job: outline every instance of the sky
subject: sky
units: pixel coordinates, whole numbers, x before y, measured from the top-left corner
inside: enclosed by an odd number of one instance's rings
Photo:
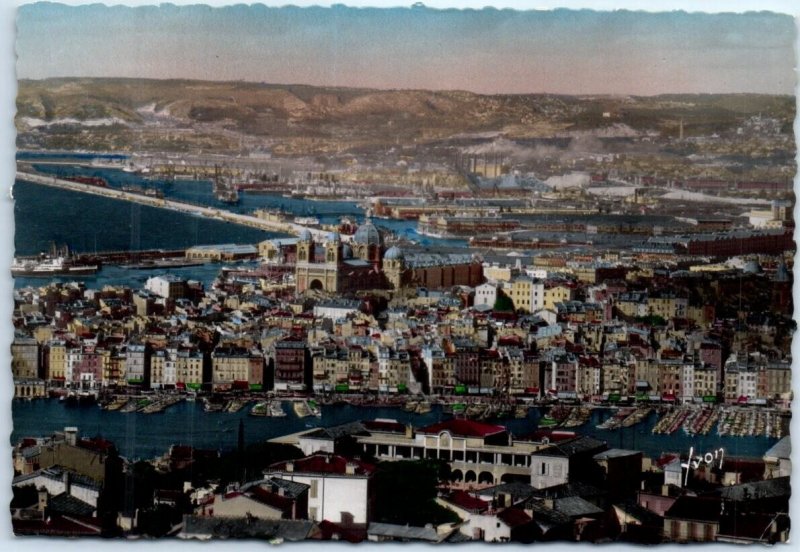
[[[584,10],[521,11],[492,9],[472,10],[436,10],[425,7],[384,9],[268,7],[261,5],[220,7],[196,6],[70,6],[42,3],[20,6],[17,19],[17,77],[37,79],[62,76],[180,78],[402,89],[456,89],[487,93],[631,94],[756,92],[793,95],[795,84],[795,23],[790,16],[764,12],[739,14],[690,14],[683,12],[604,12]]]

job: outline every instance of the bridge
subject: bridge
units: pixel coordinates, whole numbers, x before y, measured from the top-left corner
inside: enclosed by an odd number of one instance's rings
[[[169,199],[153,197],[142,194],[65,180],[50,176],[17,170],[16,179],[21,181],[114,199],[136,203],[152,207],[180,212],[255,228],[266,231],[284,233],[298,236],[303,230],[308,230],[315,240],[324,240],[329,232],[317,228],[309,227],[286,221],[270,221],[251,215],[234,213],[228,210],[196,205]]]

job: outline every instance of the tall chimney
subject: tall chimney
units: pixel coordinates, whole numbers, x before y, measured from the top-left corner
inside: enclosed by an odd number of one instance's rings
[[[62,475],[62,479],[64,487],[64,493],[70,496],[71,492],[71,480],[70,471],[64,470]]]

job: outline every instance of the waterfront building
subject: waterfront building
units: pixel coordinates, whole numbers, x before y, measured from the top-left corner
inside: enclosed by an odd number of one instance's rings
[[[177,382],[177,356],[178,352],[176,348],[163,348],[152,351],[151,360],[151,376],[150,387],[154,389],[174,389]]]
[[[30,379],[39,377],[39,346],[35,339],[17,336],[16,335],[11,345],[12,365],[12,373],[13,377]]]
[[[422,350],[422,360],[427,370],[428,378],[428,386],[431,393],[446,393],[453,390],[456,383],[454,365],[454,360],[451,355],[447,355],[441,347],[434,345],[426,345]]]
[[[258,249],[253,245],[225,244],[219,245],[200,245],[188,248],[185,254],[186,258],[192,260],[223,261],[232,261],[256,258],[259,253]]]
[[[247,350],[239,347],[220,345],[211,353],[212,375],[211,386],[213,391],[229,391],[235,389],[249,389],[249,380],[250,356]]]
[[[94,345],[85,345],[68,350],[67,354],[66,383],[69,387],[83,391],[91,391],[95,390],[101,386],[103,373],[103,355],[96,349]]]
[[[291,336],[275,342],[272,347],[271,355],[274,363],[274,383],[275,389],[280,391],[293,390],[306,390],[311,383],[312,367],[310,352],[304,339],[299,337]]]
[[[66,377],[67,355],[67,347],[65,341],[61,340],[51,340],[46,344],[45,355],[46,361],[44,379],[52,386],[63,386]]]
[[[394,393],[409,390],[412,380],[410,354],[406,351],[381,346],[377,348],[378,368],[378,391]]]
[[[447,461],[451,468],[451,480],[455,485],[470,486],[483,486],[512,481],[529,481],[531,474],[531,453],[547,445],[539,442],[513,439],[505,427],[471,420],[454,419],[414,430],[408,429],[404,433],[379,431],[368,431],[369,435],[355,435],[356,440],[366,453],[380,460],[437,459]]]
[[[176,386],[183,387],[195,390],[199,390],[204,382],[205,364],[205,358],[202,352],[196,349],[180,349],[176,355]]]
[[[293,264],[296,260],[298,238],[276,238],[275,239],[265,240],[258,243],[258,254],[261,259],[267,263],[286,264]]]
[[[126,347],[125,374],[126,380],[128,385],[136,385],[144,388],[148,388],[150,383],[150,360],[152,349],[149,344],[129,343]]]

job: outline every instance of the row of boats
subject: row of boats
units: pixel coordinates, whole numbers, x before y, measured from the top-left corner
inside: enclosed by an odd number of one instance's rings
[[[734,407],[730,408],[699,408],[686,406],[673,409],[667,412],[657,421],[652,430],[652,434],[671,434],[682,428],[687,435],[708,435],[716,425],[718,436],[762,436],[778,438],[782,436],[781,416],[778,412]]]
[[[282,406],[282,401],[271,400],[269,401],[261,401],[255,404],[250,411],[250,415],[260,417],[284,417],[287,415]]]
[[[155,398],[149,397],[138,397],[132,398],[131,397],[116,397],[106,402],[100,404],[101,408],[110,411],[117,411],[125,413],[140,412],[146,414],[152,414],[161,412],[181,401],[182,397],[171,396],[159,397]]]
[[[780,415],[774,411],[752,410],[737,408],[733,408],[721,413],[718,429],[718,436],[762,436],[776,438],[780,438],[784,435]]]
[[[321,417],[321,410],[315,400],[307,399],[309,400],[297,400],[293,401],[293,408],[295,415],[299,418],[309,417],[310,416]]]
[[[597,425],[597,429],[610,430],[631,427],[643,421],[652,411],[652,407],[642,407],[632,408],[621,408],[613,415],[602,423]]]
[[[522,405],[515,405],[507,402],[499,401],[498,402],[480,403],[445,403],[443,406],[443,412],[452,414],[456,417],[478,420],[515,418],[520,419],[526,418],[528,414],[528,406]],[[427,400],[423,402],[421,411],[417,406],[417,410],[409,409],[408,402],[406,406],[407,411],[419,413],[425,413],[430,411],[430,404]]]

